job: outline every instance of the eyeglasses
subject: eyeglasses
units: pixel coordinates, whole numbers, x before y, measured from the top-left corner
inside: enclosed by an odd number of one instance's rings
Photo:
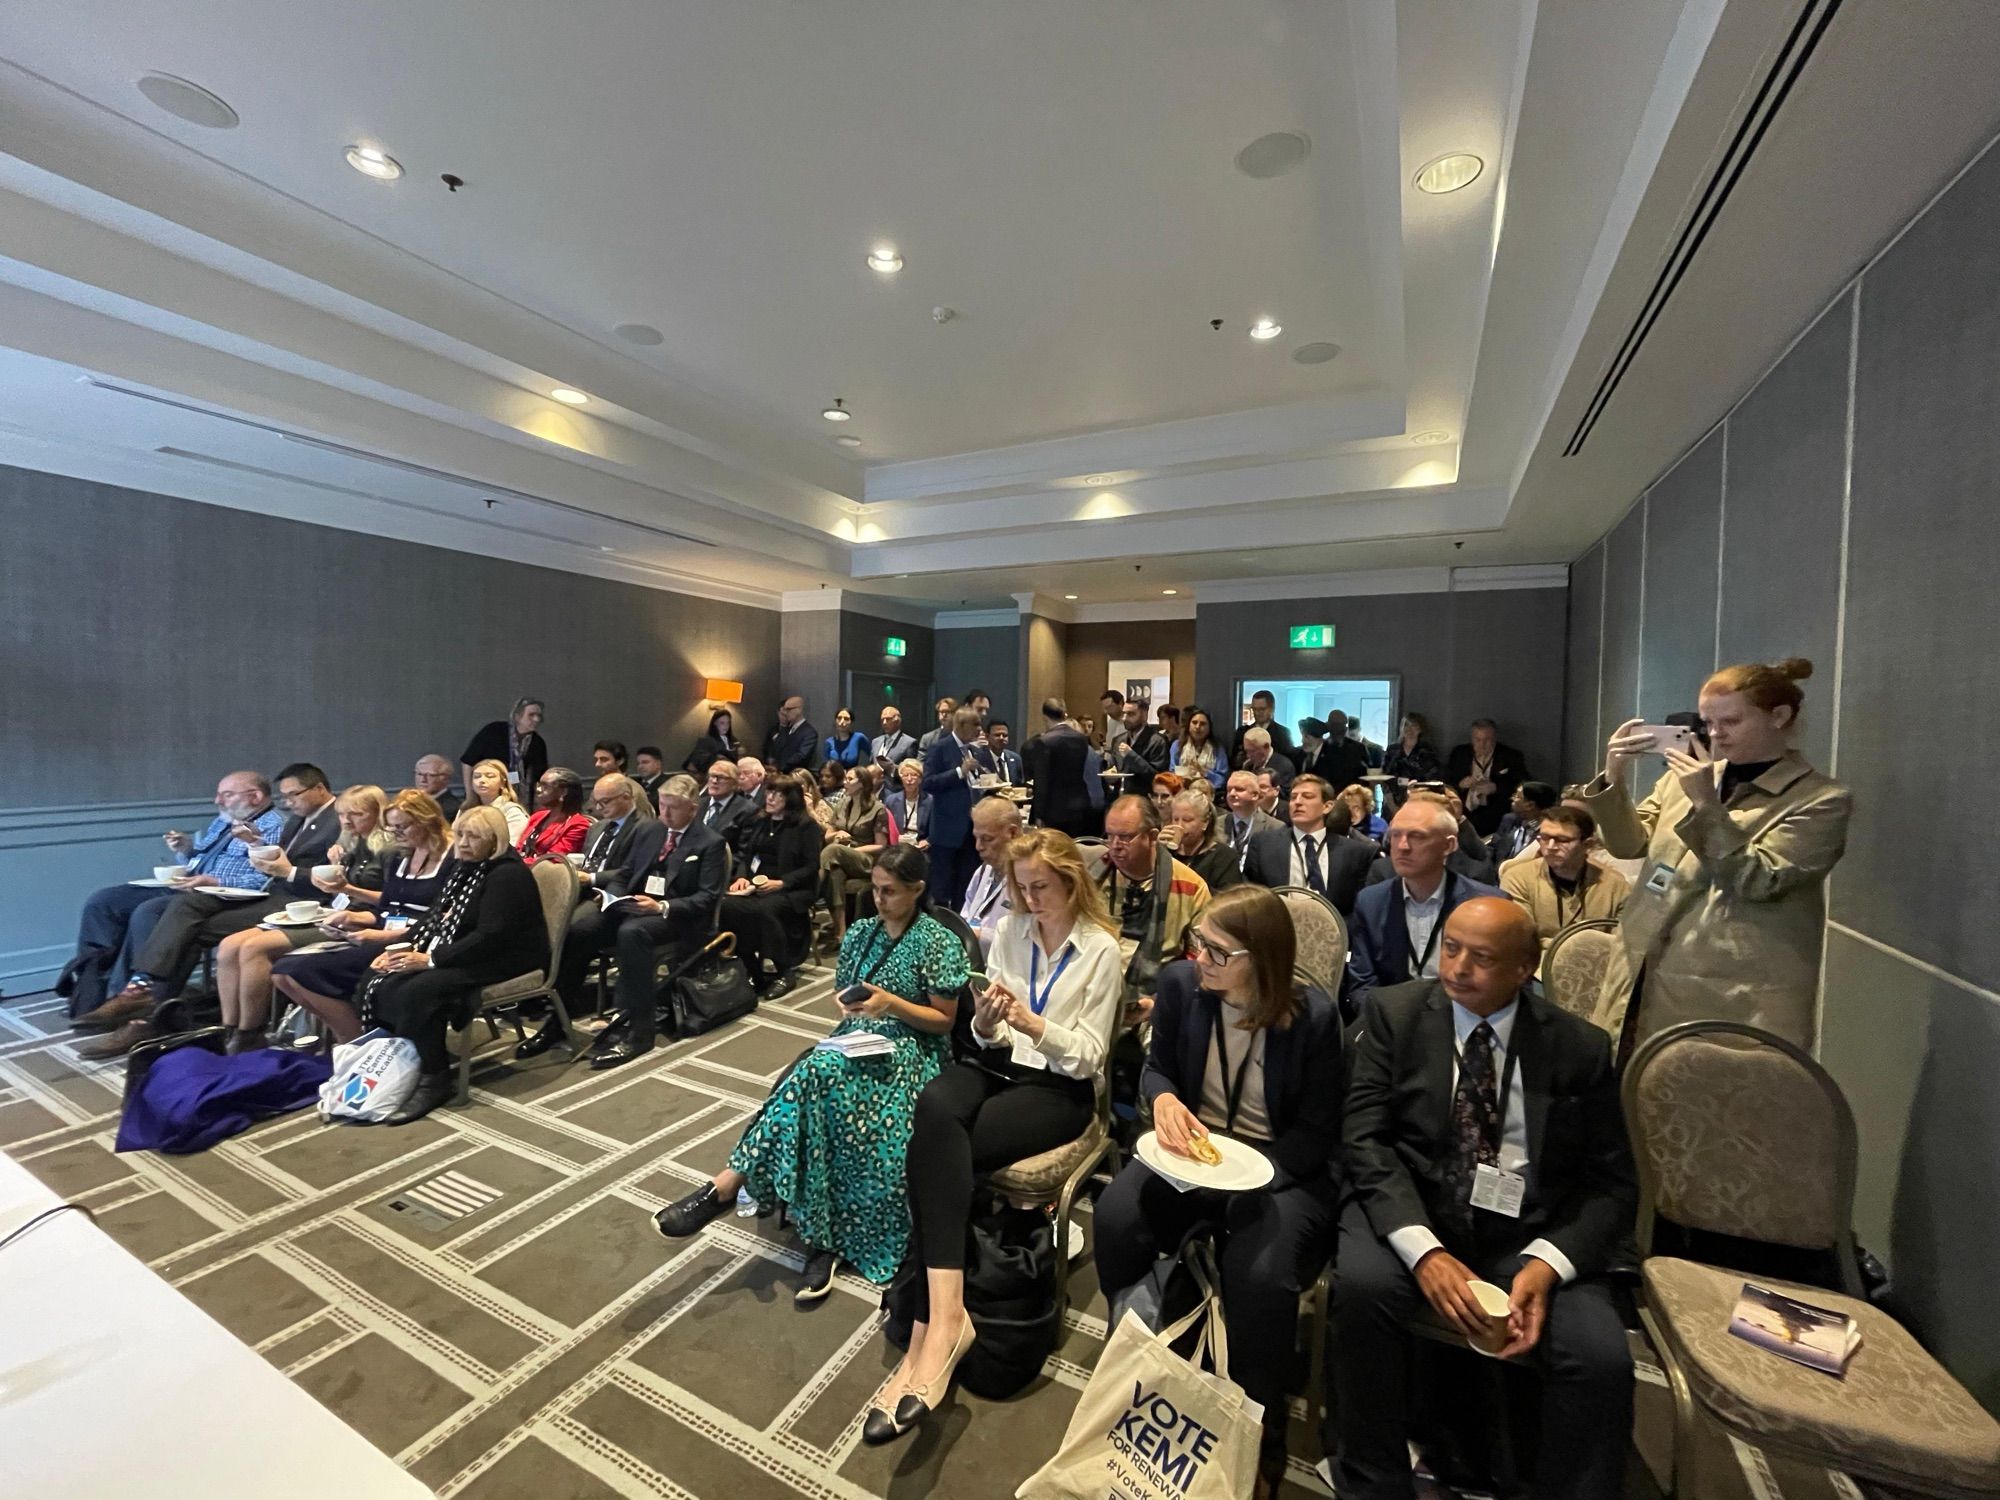
[[[1107,831],[1104,836],[1104,840],[1107,846],[1121,846],[1139,841],[1148,835],[1145,829],[1137,832],[1127,833],[1116,833]]]
[[[1537,842],[1542,845],[1554,848],[1570,847],[1578,844],[1581,840],[1573,836],[1553,835],[1543,833],[1537,835]]]
[[[1248,954],[1250,950],[1246,948],[1233,948],[1225,947],[1196,931],[1193,935],[1193,942],[1198,955],[1217,965],[1223,965],[1238,957]]]

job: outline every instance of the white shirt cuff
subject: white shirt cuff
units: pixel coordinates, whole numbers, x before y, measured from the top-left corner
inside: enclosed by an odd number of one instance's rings
[[[1562,1284],[1569,1284],[1576,1279],[1577,1273],[1573,1263],[1551,1242],[1545,1238],[1537,1238],[1522,1251],[1523,1258],[1538,1258],[1543,1260],[1556,1271]]]
[[[1434,1250],[1443,1248],[1441,1241],[1432,1229],[1424,1225],[1409,1225],[1389,1232],[1387,1239],[1390,1246],[1412,1272],[1424,1256]]]

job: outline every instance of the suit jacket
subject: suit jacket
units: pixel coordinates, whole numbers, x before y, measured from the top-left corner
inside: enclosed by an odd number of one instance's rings
[[[954,735],[946,734],[933,744],[925,755],[922,791],[931,801],[929,840],[934,849],[956,849],[970,841],[973,788],[961,773],[962,758],[968,753],[982,772],[993,772],[994,764],[990,751],[980,746],[962,747]]]
[[[1030,814],[1031,823],[1052,827],[1077,837],[1089,831],[1093,821],[1093,803],[1085,779],[1087,761],[1093,749],[1080,730],[1067,723],[1054,724],[1029,741],[1023,752],[1024,767],[1033,786]]]
[[[733,741],[727,745],[713,735],[704,734],[698,738],[689,756],[683,764],[683,769],[699,780],[705,780],[711,766],[718,760],[738,761],[746,752],[746,747],[740,742]]]
[[[775,724],[767,736],[761,759],[771,774],[801,769],[816,769],[821,749],[821,737],[809,721],[803,719],[788,728]]]
[[[1296,764],[1290,756],[1274,749],[1264,769],[1269,769],[1273,774],[1274,783],[1282,790],[1287,789],[1298,773]],[[1238,765],[1238,769],[1253,769],[1245,765]]]
[[[883,796],[882,802],[894,819],[899,834],[912,827],[912,815],[907,803],[907,797],[900,785]],[[931,797],[920,793],[914,819],[916,838],[928,841],[933,806]]]
[[[644,825],[657,820],[639,818],[636,811],[628,815],[623,826],[611,834],[609,820],[597,819],[586,835],[582,851],[585,855],[584,868],[592,873],[596,884],[605,886],[609,881],[597,877],[612,876],[626,866],[634,840]],[[629,887],[617,886],[613,894],[624,894]]]
[[[448,827],[453,822],[464,806],[464,794],[461,788],[451,787],[433,798],[438,805]]]
[[[1366,848],[1343,836],[1328,837],[1322,830],[1319,860],[1328,898],[1345,919],[1353,912],[1355,901],[1366,884],[1373,857],[1370,845]],[[1276,824],[1250,836],[1248,850],[1241,867],[1244,880],[1271,888],[1292,885],[1292,854],[1297,841],[1293,828]]]
[[[634,779],[644,791],[649,802],[657,814],[659,790],[669,775],[663,771],[653,776],[635,776]]]
[[[1336,743],[1328,739],[1322,742],[1314,753],[1308,754],[1302,749],[1298,754],[1299,774],[1314,774],[1327,781],[1336,794],[1346,786],[1360,781],[1369,769],[1365,749],[1350,739]]]
[[[1489,859],[1497,865],[1504,865],[1509,859],[1536,849],[1540,820],[1539,815],[1524,820],[1511,812],[1501,818],[1493,834],[1485,841]]]
[[[683,920],[704,930],[712,926],[728,881],[729,862],[727,842],[721,834],[695,820],[680,834],[671,860],[663,864],[660,856],[671,831],[666,823],[657,820],[643,826],[631,846],[629,885],[624,893],[642,894],[648,877],[660,874],[666,881],[665,901],[669,903],[669,920]]]
[[[1295,755],[1295,747],[1287,728],[1275,719],[1266,727],[1270,735],[1274,754],[1283,754],[1289,759]],[[1230,764],[1232,768],[1241,768],[1243,759],[1243,739],[1251,725],[1242,725],[1235,730],[1230,742]]]
[[[1337,1174],[1343,1095],[1342,1034],[1337,1008],[1321,989],[1308,985],[1304,991],[1304,1009],[1289,1026],[1266,1031],[1264,1063],[1265,1107],[1272,1135],[1270,1154],[1277,1170],[1273,1190]],[[1197,1110],[1221,1000],[1200,988],[1196,964],[1182,959],[1164,966],[1158,973],[1150,1043],[1139,1089],[1149,1103],[1163,1093],[1172,1093],[1192,1111]]]
[[[1170,744],[1153,724],[1143,724],[1137,732],[1126,732],[1123,743],[1130,754],[1138,758],[1151,773],[1169,770],[1168,759]]]
[[[1406,982],[1413,959],[1405,915],[1403,881],[1392,876],[1368,885],[1356,899],[1349,923],[1350,948],[1341,999],[1350,1012],[1360,1010],[1373,990]],[[1492,885],[1469,880],[1447,867],[1437,941],[1442,942],[1442,925],[1457,906],[1477,897],[1505,897],[1504,892]]]
[[[1376,990],[1363,1015],[1348,1081],[1342,1150],[1348,1183],[1379,1237],[1410,1225],[1426,1225],[1457,1255],[1503,1252],[1545,1237],[1571,1261],[1582,1279],[1603,1273],[1622,1249],[1636,1216],[1637,1186],[1608,1040],[1601,1031],[1526,989],[1520,994],[1510,1042],[1516,1057],[1513,1086],[1522,1090],[1528,1153],[1524,1202],[1518,1220],[1474,1209],[1476,1246],[1459,1241],[1445,1202],[1444,1175],[1452,1160],[1455,1038],[1452,1003],[1436,981],[1417,981]]]
[[[310,880],[311,867],[327,862],[326,855],[338,840],[341,831],[334,801],[329,801],[306,819],[287,818],[277,841],[294,868],[290,877],[268,881],[267,889],[274,895],[281,895],[287,899],[324,899],[324,895]]]
[[[1009,749],[1004,751],[994,752],[989,750],[998,773],[1007,785],[1024,785],[1026,780],[1022,759],[1018,752]]]
[[[917,741],[905,731],[898,731],[894,736],[878,735],[872,742],[872,751],[875,762],[892,772],[902,760],[915,757],[917,750]]]
[[[1516,748],[1496,742],[1489,775],[1497,788],[1478,809],[1468,808],[1468,818],[1483,837],[1492,834],[1507,813],[1513,793],[1527,777],[1525,757]],[[1469,742],[1454,747],[1447,759],[1442,779],[1463,797],[1468,796],[1458,783],[1472,773],[1474,751]]]
[[[744,824],[757,814],[756,799],[737,793],[719,802],[711,798],[704,792],[698,803],[696,819],[714,831],[727,842],[734,845]]]

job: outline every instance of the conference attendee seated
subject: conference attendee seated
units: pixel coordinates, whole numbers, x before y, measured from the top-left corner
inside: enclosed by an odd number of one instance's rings
[[[1349,923],[1349,953],[1341,1000],[1349,1018],[1358,1013],[1376,988],[1437,975],[1444,919],[1463,902],[1480,897],[1506,898],[1497,887],[1469,880],[1447,868],[1447,858],[1457,847],[1457,819],[1442,797],[1417,792],[1398,810],[1387,835],[1387,854],[1393,877],[1368,886],[1357,896]]]
[[[1144,793],[1160,815],[1164,831],[1172,825],[1171,805],[1173,797],[1186,787],[1186,781],[1173,772],[1161,772],[1151,778],[1149,785]]]
[[[356,994],[362,1026],[380,1025],[415,1044],[421,1074],[409,1099],[385,1123],[398,1126],[422,1118],[453,1095],[451,1060],[446,1037],[448,1024],[478,989],[548,967],[548,938],[535,878],[508,841],[505,821],[495,809],[475,807],[464,810],[454,826],[454,863],[427,913],[404,932],[408,947],[374,956]]]
[[[1010,799],[987,798],[975,804],[971,814],[973,842],[980,860],[959,907],[959,913],[978,938],[983,952],[988,950],[999,925],[1013,910],[1007,873],[1008,849],[1023,827],[1020,809]]]
[[[1343,787],[1338,796],[1350,811],[1350,838],[1362,839],[1378,844],[1387,834],[1387,821],[1376,811],[1374,795],[1369,784],[1351,784]]]
[[[1473,720],[1469,742],[1455,746],[1446,761],[1443,777],[1448,786],[1460,793],[1468,819],[1483,838],[1492,835],[1507,812],[1515,790],[1527,777],[1525,757],[1517,750],[1498,741],[1496,724],[1490,717]]]
[[[1351,914],[1374,861],[1372,848],[1347,839],[1347,808],[1333,798],[1329,784],[1315,775],[1300,775],[1291,785],[1289,799],[1290,826],[1277,825],[1251,836],[1241,873],[1246,881],[1263,887],[1303,886],[1329,899],[1344,918]]]
[[[1073,839],[1058,830],[1034,828],[1017,839],[1008,851],[1013,914],[999,923],[987,961],[990,986],[975,997],[970,1031],[980,1055],[946,1066],[919,1096],[907,1156],[912,1257],[922,1267],[917,1310],[905,1356],[864,1421],[863,1439],[871,1444],[894,1441],[939,1408],[975,1332],[964,1306],[965,1250],[977,1176],[1070,1143],[1086,1132],[1095,1114],[1095,1088],[1105,1066],[1123,995],[1121,960],[1114,927]]]
[[[1268,729],[1252,726],[1242,735],[1240,767],[1260,776],[1268,775],[1279,791],[1288,787],[1296,772],[1296,766],[1289,757],[1275,748],[1275,742]]]
[[[1542,814],[1538,842],[1539,858],[1515,860],[1500,871],[1501,888],[1528,911],[1542,942],[1546,945],[1562,928],[1580,920],[1617,920],[1631,889],[1617,871],[1599,869],[1588,857],[1596,834],[1595,821],[1588,812],[1557,805]]]
[[[978,860],[972,843],[970,813],[974,797],[973,783],[996,772],[990,754],[982,742],[982,730],[976,709],[964,705],[953,712],[950,731],[933,743],[925,757],[921,790],[932,804],[927,834],[934,899],[940,906],[955,908]]]
[[[527,825],[529,813],[517,796],[506,764],[496,759],[486,759],[473,766],[471,773],[471,793],[466,806],[491,806],[501,814],[509,829],[511,839],[518,840]],[[538,784],[543,771],[538,769],[536,782],[529,785]]]
[[[1217,836],[1220,826],[1204,780],[1198,778],[1195,786],[1176,793],[1171,799],[1160,838],[1173,850],[1174,856],[1215,893],[1242,883],[1240,854]]]
[[[773,727],[767,734],[761,758],[771,774],[776,775],[816,767],[822,739],[806,717],[806,701],[803,696],[795,694],[787,697],[780,704]]]
[[[635,752],[635,779],[639,784],[657,814],[659,789],[666,779],[666,772],[660,747],[653,745],[642,745]]]
[[[727,759],[719,759],[703,770],[703,790],[698,802],[697,818],[733,847],[740,826],[758,811],[753,799],[738,790],[738,763]]]
[[[1010,748],[1011,728],[1005,720],[993,719],[986,724],[987,749],[994,762],[995,771],[1004,785],[1019,786],[1026,784],[1026,777],[1021,755]]]
[[[567,767],[550,767],[535,786],[535,812],[528,818],[516,845],[523,858],[531,864],[545,858],[559,858],[582,851],[592,823],[582,809],[584,793],[582,776]]]
[[[866,880],[879,853],[889,845],[887,808],[877,794],[879,771],[874,765],[865,763],[847,768],[842,779],[842,798],[832,808],[821,854],[822,885],[832,919],[835,941],[839,941],[847,931],[846,900],[850,880]]]
[[[351,905],[328,916],[320,926],[347,934],[353,942],[331,951],[295,953],[278,958],[273,969],[272,987],[319,1019],[335,1042],[351,1042],[363,1029],[352,997],[374,958],[386,945],[403,940],[408,925],[427,914],[451,866],[452,833],[434,798],[413,789],[400,792],[389,804],[384,821],[394,846],[384,864],[380,894],[350,890]]]
[[[884,803],[891,820],[891,837],[893,841],[927,848],[932,809],[931,797],[923,790],[924,770],[921,760],[909,759],[896,766],[897,785],[884,795]]]
[[[718,709],[712,713],[707,730],[699,737],[682,767],[690,775],[703,776],[717,760],[740,761],[746,749],[733,733],[733,715],[729,709]]]
[[[845,768],[839,760],[829,759],[822,761],[815,782],[821,799],[829,808],[837,804],[845,796]]]
[[[604,739],[596,742],[593,748],[593,771],[596,776],[628,773],[628,752],[624,742],[612,739]]]
[[[879,716],[880,732],[871,742],[871,754],[877,766],[883,773],[885,784],[892,778],[895,768],[904,760],[916,757],[917,741],[903,729],[901,710],[893,705],[883,707]]]
[[[493,721],[483,726],[471,739],[461,757],[465,805],[475,805],[474,771],[482,761],[498,761],[505,781],[522,792],[533,787],[550,764],[546,741],[538,732],[545,713],[541,700],[524,696],[516,700],[505,719]]]
[[[1543,1382],[1532,1494],[1552,1500],[1600,1500],[1625,1494],[1625,1461],[1632,1430],[1633,1368],[1618,1308],[1604,1278],[1633,1224],[1638,1195],[1607,1036],[1587,1022],[1558,1009],[1529,986],[1540,955],[1528,914],[1510,901],[1482,897],[1463,903],[1445,919],[1436,978],[1377,989],[1366,1007],[1351,1067],[1342,1137],[1348,1197],[1340,1219],[1328,1365],[1336,1400],[1326,1443],[1341,1500],[1408,1500],[1414,1493],[1409,1452],[1412,1318],[1424,1309],[1502,1358],[1535,1366]],[[1487,1318],[1471,1285],[1477,1279],[1507,1294],[1505,1321]]]
[[[856,730],[853,713],[849,708],[841,707],[836,712],[833,732],[825,738],[822,748],[822,760],[835,762],[845,770],[867,762],[873,757],[869,736]]]
[[[802,789],[795,780],[780,779],[765,787],[763,814],[745,826],[740,845],[741,858],[722,904],[720,927],[736,935],[736,955],[743,960],[753,986],[762,998],[775,998],[789,992],[794,982],[793,967],[804,958],[808,940],[809,912],[818,890],[823,831],[807,810]],[[774,965],[771,973],[764,969],[766,959]]]
[[[1042,732],[1029,740],[1022,753],[1026,774],[1033,787],[1029,820],[1036,826],[1058,829],[1076,838],[1090,831],[1095,821],[1095,809],[1102,805],[1102,790],[1096,774],[1098,755],[1078,724],[1071,719],[1063,699],[1051,696],[1041,703]]]
[[[1456,794],[1438,782],[1411,788],[1407,794],[1432,799],[1447,807],[1455,821],[1457,845],[1447,858],[1447,867],[1462,878],[1498,888],[1498,870],[1479,835],[1464,815],[1463,806]],[[1377,859],[1368,877],[1371,884],[1393,878],[1393,870],[1387,857]]]
[[[277,779],[277,802],[289,813],[273,839],[248,845],[244,852],[249,871],[235,887],[220,886],[225,861],[195,877],[193,887],[147,903],[132,914],[125,939],[131,974],[123,988],[98,1008],[76,1019],[79,1027],[111,1027],[109,1034],[78,1048],[78,1057],[93,1061],[119,1057],[158,1033],[151,1015],[158,1005],[180,994],[203,954],[230,934],[252,928],[289,901],[306,898],[313,888],[302,872],[322,863],[341,831],[333,797],[321,769],[301,761],[283,768]],[[241,821],[226,831],[233,840],[257,833],[262,820]],[[265,891],[261,898],[224,897],[204,888]],[[285,878],[277,875],[282,860]]]
[[[413,788],[431,797],[449,822],[464,806],[465,796],[458,775],[449,759],[441,754],[429,753],[420,757],[415,764],[412,782]]]
[[[1223,839],[1237,855],[1240,869],[1247,856],[1251,841],[1258,833],[1285,826],[1263,808],[1264,790],[1255,773],[1238,770],[1230,773],[1223,788],[1227,814],[1222,823]]]
[[[910,1233],[904,1169],[918,1097],[950,1060],[950,1030],[969,974],[963,942],[929,914],[928,859],[914,848],[894,847],[879,854],[870,876],[877,915],[852,924],[841,946],[834,977],[841,1018],[833,1037],[873,1034],[889,1041],[891,1053],[852,1059],[843,1051],[817,1047],[805,1053],[773,1090],[738,1140],[722,1173],[656,1215],[656,1226],[669,1239],[690,1235],[727,1210],[745,1187],[763,1211],[783,1206],[808,1248],[806,1271],[794,1302],[803,1306],[826,1296],[842,1260],[871,1282],[886,1284],[904,1260]]]
[[[1555,787],[1545,782],[1525,781],[1514,790],[1508,813],[1500,821],[1493,835],[1486,840],[1488,857],[1503,870],[1508,860],[1536,853],[1542,815],[1562,801]]]
[[[1369,769],[1365,749],[1348,737],[1348,719],[1344,712],[1335,709],[1324,722],[1314,717],[1299,722],[1302,743],[1298,763],[1298,773],[1318,775],[1337,791],[1360,781]]]
[[[1275,698],[1269,691],[1259,690],[1251,696],[1251,722],[1236,729],[1230,742],[1230,767],[1235,768],[1245,764],[1245,743],[1252,728],[1264,730],[1274,751],[1289,758],[1295,753],[1289,730],[1275,720]]]
[[[1214,1134],[1248,1144],[1271,1160],[1275,1174],[1268,1186],[1249,1192],[1185,1191],[1134,1159],[1099,1198],[1095,1211],[1095,1258],[1100,1284],[1113,1301],[1200,1224],[1213,1225],[1233,1378],[1266,1411],[1259,1479],[1275,1487],[1284,1467],[1288,1392],[1295,1387],[1299,1295],[1313,1284],[1328,1258],[1335,1218],[1342,1083],[1341,1025],[1336,1005],[1323,991],[1294,979],[1295,933],[1284,903],[1262,887],[1245,886],[1216,897],[1194,929],[1195,960],[1170,964],[1160,975],[1141,1093],[1149,1101],[1158,1143],[1172,1156],[1190,1158],[1194,1141]]]
[[[1255,772],[1258,790],[1257,806],[1268,817],[1281,822],[1289,818],[1289,806],[1284,789],[1280,784],[1274,769],[1268,765]]]
[[[633,842],[642,827],[656,818],[635,779],[616,774],[600,777],[594,784],[589,806],[596,819],[584,837],[578,874],[586,895],[602,874],[624,867]]]
[[[753,756],[742,756],[736,762],[738,791],[742,795],[752,799],[752,818],[761,808],[761,795],[768,773],[764,762]]]
[[[1206,883],[1161,843],[1159,815],[1148,800],[1129,794],[1116,799],[1105,815],[1106,867],[1100,884],[1106,905],[1118,929],[1120,949],[1127,963],[1124,973],[1127,1007],[1123,1023],[1132,1027],[1147,1019],[1157,975],[1164,965],[1187,955],[1193,929],[1212,896]]]

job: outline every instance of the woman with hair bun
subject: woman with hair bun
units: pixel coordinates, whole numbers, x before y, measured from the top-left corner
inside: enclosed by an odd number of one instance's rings
[[[1604,772],[1584,792],[1602,843],[1614,857],[1645,859],[1619,921],[1620,945],[1609,962],[1595,1020],[1619,1039],[1620,1060],[1647,1036],[1688,1020],[1725,1019],[1764,1028],[1805,1048],[1812,1048],[1825,912],[1824,881],[1844,851],[1853,798],[1847,788],[1815,769],[1790,746],[1804,701],[1798,683],[1812,675],[1811,662],[1794,657],[1777,663],[1732,666],[1713,673],[1702,685],[1697,703],[1709,740],[1661,748],[1637,718],[1621,725],[1609,739]],[[1637,756],[1662,753],[1668,767],[1645,800],[1635,807],[1625,786],[1624,770]]]

